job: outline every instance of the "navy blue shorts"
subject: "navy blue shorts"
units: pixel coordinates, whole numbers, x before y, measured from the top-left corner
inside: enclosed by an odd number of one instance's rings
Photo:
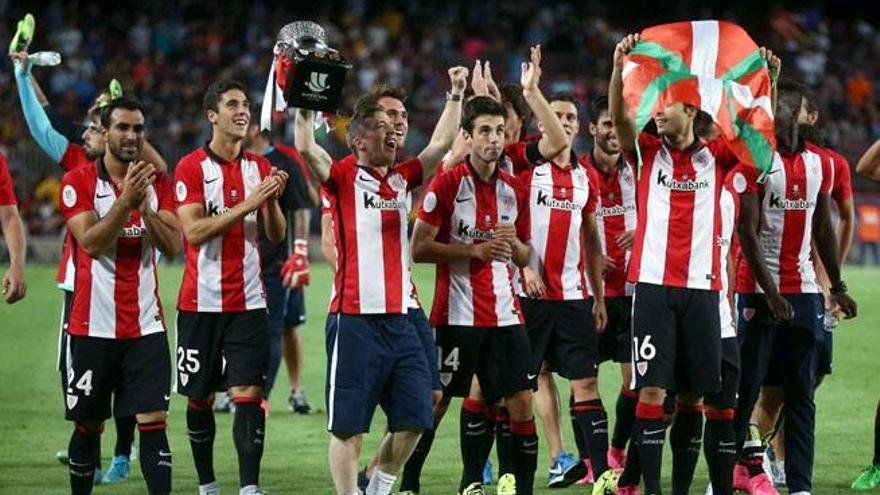
[[[792,305],[794,312],[794,318],[789,322],[776,324],[777,337],[773,342],[768,368],[763,382],[764,386],[782,386],[787,367],[791,362],[791,358],[788,354],[789,347],[786,343],[787,336],[784,332],[798,331],[810,333],[816,342],[817,346],[815,359],[819,362],[825,342],[824,319],[824,303],[821,294],[787,294],[782,296]],[[743,295],[740,299],[742,308],[739,315],[744,319],[749,317],[748,310],[757,311],[754,316],[743,322],[747,325],[754,323],[761,326],[761,319],[772,321],[772,315],[767,314],[769,311],[763,295]],[[756,316],[759,321],[753,321]]]
[[[328,314],[326,329],[327,371],[326,404],[328,414],[328,431],[348,435],[368,432],[376,406],[383,397],[388,397],[387,411],[389,431],[398,431],[409,429],[422,430],[432,428],[432,380],[424,346],[417,330],[406,315],[362,315]]]
[[[834,331],[838,325],[838,320],[830,310],[826,310],[824,321],[824,330],[823,334],[824,338],[821,343],[819,351],[817,371],[817,375],[830,375],[833,370],[833,341]]]
[[[287,296],[284,323],[285,329],[301,326],[306,323],[306,311],[304,299],[304,292],[302,288],[292,290],[287,290]]]
[[[426,316],[422,308],[410,308],[408,311],[408,317],[410,321],[416,329],[423,345],[431,376],[433,390],[442,390],[443,386],[440,379],[440,375],[437,357],[437,350],[435,342],[434,330],[430,325]]]
[[[290,290],[284,287],[279,273],[271,272],[264,272],[264,285],[266,290],[267,304],[267,309],[269,313],[269,326],[272,334],[282,334],[284,330],[304,324],[306,320],[303,289]]]

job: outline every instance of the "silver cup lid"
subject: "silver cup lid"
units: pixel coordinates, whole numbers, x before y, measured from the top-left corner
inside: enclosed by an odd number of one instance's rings
[[[295,49],[299,48],[312,47],[317,48],[326,47],[326,37],[325,30],[318,24],[312,21],[294,21],[284,26],[279,32],[277,38],[277,44]]]

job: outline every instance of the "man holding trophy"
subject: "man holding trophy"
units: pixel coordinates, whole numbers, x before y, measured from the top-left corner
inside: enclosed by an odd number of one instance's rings
[[[368,431],[375,407],[381,396],[387,407],[390,434],[380,446],[379,462],[365,493],[370,494],[390,494],[397,473],[417,443],[422,431],[432,427],[432,383],[427,361],[417,330],[407,319],[409,250],[406,194],[423,182],[423,164],[436,164],[449,149],[457,133],[468,70],[462,66],[449,69],[451,87],[445,108],[428,146],[415,158],[394,166],[397,145],[390,119],[373,96],[360,97],[348,128],[347,143],[357,160],[334,163],[328,153],[314,141],[314,111],[335,110],[347,66],[335,51],[326,47],[322,28],[311,22],[296,22],[281,30],[276,48],[276,62],[266,89],[276,88],[265,101],[263,116],[279,107],[278,92],[284,102],[300,109],[296,118],[295,139],[298,150],[318,178],[336,198],[336,244],[339,250],[333,296],[327,322],[328,383],[327,388],[328,428],[332,435],[330,443],[330,466],[337,494],[357,495],[358,457],[362,434]]]

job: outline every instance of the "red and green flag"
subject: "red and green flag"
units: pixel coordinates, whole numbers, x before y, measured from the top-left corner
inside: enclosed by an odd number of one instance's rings
[[[755,43],[741,27],[728,22],[710,20],[666,24],[644,29],[639,41],[627,57],[623,70],[624,97],[637,130],[642,130],[659,109],[676,102],[687,103],[708,113],[719,127],[720,133],[740,160],[765,172],[769,170],[775,145],[774,120],[771,99],[771,81],[767,65]]]

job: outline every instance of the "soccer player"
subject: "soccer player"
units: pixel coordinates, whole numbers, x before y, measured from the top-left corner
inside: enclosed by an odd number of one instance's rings
[[[484,494],[480,480],[493,437],[483,438],[490,427],[486,404],[504,397],[511,416],[511,430],[516,448],[517,493],[531,494],[537,458],[537,439],[531,408],[531,388],[528,338],[524,330],[518,302],[514,294],[513,275],[508,263],[511,259],[520,267],[527,263],[529,252],[527,192],[518,180],[496,167],[503,149],[505,109],[498,101],[479,95],[468,102],[462,120],[462,126],[471,144],[471,154],[467,161],[436,177],[424,199],[413,233],[413,261],[438,263],[437,286],[430,322],[437,328],[437,342],[442,372],[448,373],[443,395],[468,396],[474,374],[479,377],[482,394],[469,396],[462,405],[461,448],[464,470],[459,490],[464,495]]]
[[[25,278],[26,241],[24,229],[17,207],[17,200],[5,157],[0,153],[0,225],[9,254],[10,265],[2,278],[2,294],[7,304],[12,304],[24,298],[27,290]]]
[[[153,164],[137,161],[143,145],[144,114],[140,103],[127,98],[120,98],[112,101],[101,110],[102,133],[106,142],[105,152],[94,163],[71,170],[62,178],[61,209],[74,240],[72,246],[76,277],[67,330],[69,336],[65,348],[66,384],[66,418],[76,424],[68,447],[71,491],[75,494],[91,494],[103,421],[110,416],[111,396],[115,395],[114,417],[135,416],[140,434],[141,468],[150,494],[166,494],[171,492],[171,456],[165,431],[170,389],[170,359],[162,309],[158,294],[156,265],[157,251],[171,258],[179,251],[179,233],[175,216],[170,181],[163,173],[157,173]]]
[[[589,131],[594,140],[593,149],[580,158],[580,163],[589,170],[599,192],[599,202],[596,213],[596,222],[604,258],[603,280],[606,311],[608,318],[605,329],[599,336],[599,353],[601,361],[610,360],[620,364],[622,385],[616,401],[616,420],[609,447],[608,463],[610,468],[622,468],[625,464],[627,443],[631,435],[638,393],[629,388],[632,378],[630,331],[633,285],[626,281],[626,272],[631,252],[636,223],[635,174],[630,164],[624,158],[609,110],[607,96],[597,96],[591,103]],[[577,422],[572,422],[577,438],[579,438]],[[581,458],[587,463],[586,452],[582,452]]]
[[[835,231],[838,248],[837,253],[838,263],[842,267],[850,251],[854,231],[855,215],[850,167],[845,157],[829,147],[820,146],[821,139],[817,125],[819,114],[815,93],[804,87],[803,109],[798,114],[799,132],[810,149],[829,155],[832,165],[832,185],[831,196],[836,206]],[[780,383],[771,383],[765,383],[753,412],[751,422],[757,425],[762,434],[766,434],[776,429],[766,455],[769,465],[771,478],[775,486],[785,486],[785,476],[784,423],[776,424],[784,399]],[[826,307],[824,322],[825,331],[817,363],[817,388],[822,382],[825,376],[831,374],[833,361],[833,336],[839,320],[839,308],[829,306],[830,299],[827,295],[830,285],[827,274],[814,249],[812,253],[814,266],[824,294]]]
[[[654,116],[659,138],[635,129],[625,107],[622,76],[624,58],[638,41],[638,35],[627,35],[615,48],[613,70],[609,87],[609,109],[622,148],[632,155],[638,145],[644,162],[637,183],[638,216],[633,251],[628,272],[628,280],[635,283],[632,320],[633,389],[639,390],[632,436],[633,450],[638,456],[629,455],[624,473],[620,476],[618,493],[634,493],[638,490],[639,472],[643,475],[647,493],[654,495],[661,493],[660,481],[661,459],[666,434],[663,419],[663,404],[667,390],[676,390],[679,409],[696,410],[705,394],[719,392],[721,380],[721,336],[718,292],[720,288],[718,239],[721,224],[717,207],[724,175],[738,162],[726,144],[717,139],[703,144],[695,136],[693,123],[699,109],[680,103],[673,103],[657,111]],[[700,435],[700,414],[678,415],[679,430]],[[683,442],[673,441],[673,457],[688,456],[689,440]]]
[[[187,428],[202,495],[220,493],[213,471],[213,444],[216,427],[211,407],[215,391],[226,390],[235,405],[233,436],[239,461],[240,494],[246,495],[263,493],[259,486],[260,463],[264,446],[265,415],[261,407],[269,359],[269,335],[265,293],[260,264],[258,226],[258,216],[269,242],[280,243],[285,239],[286,221],[278,201],[286,185],[287,173],[272,167],[267,159],[243,149],[250,121],[250,109],[245,86],[237,81],[225,79],[211,83],[203,97],[203,108],[212,130],[211,139],[206,145],[181,158],[175,170],[177,209],[185,239],[186,263],[178,301],[177,370],[176,390],[188,397]]]
[[[560,93],[549,97],[550,106],[564,129],[568,144],[558,155],[520,175],[529,192],[530,233],[533,249],[529,264],[523,268],[526,296],[520,300],[532,349],[532,371],[536,376],[543,366],[570,380],[573,403],[574,421],[578,424],[581,441],[593,462],[594,474],[598,480],[607,471],[608,421],[597,387],[599,356],[599,332],[603,331],[607,320],[602,277],[604,262],[596,221],[596,210],[600,192],[590,177],[590,171],[579,165],[571,145],[579,130],[578,103],[572,94]],[[571,459],[578,468],[563,471],[558,452],[550,452],[559,468],[549,480],[550,487],[564,487],[581,479],[585,473],[585,464]],[[556,444],[561,446],[561,431],[556,420],[557,429],[548,432],[548,437],[556,437]],[[588,278],[592,299],[588,304]]]
[[[105,152],[105,143],[100,124],[100,109],[111,100],[110,89],[102,91],[86,115],[85,127],[80,136],[66,135],[56,128],[68,128],[73,132],[75,126],[53,123],[52,110],[36,79],[32,75],[27,51],[10,54],[14,62],[16,83],[26,124],[37,145],[66,172],[84,165],[90,165]],[[66,367],[63,361],[67,335],[65,331],[74,284],[75,268],[72,258],[71,233],[67,231],[56,278],[57,287],[64,292],[59,337],[58,369],[61,374],[62,387],[66,388]],[[95,478],[96,483],[110,483],[124,481],[129,475],[136,422],[134,417],[114,417],[117,439],[111,464],[106,473]],[[153,164],[158,172],[165,172],[167,168],[165,160],[145,138],[139,159]],[[61,451],[57,456],[63,463],[67,464],[67,452]],[[72,141],[78,137],[82,141],[82,145]],[[100,455],[95,468],[100,471]]]
[[[358,453],[362,434],[368,432],[373,412],[380,399],[385,399],[389,432],[380,448],[380,461],[373,473],[366,490],[369,495],[390,493],[397,473],[414,448],[423,430],[431,429],[431,372],[419,332],[406,316],[408,295],[410,291],[407,208],[407,194],[423,181],[423,163],[436,163],[450,147],[457,131],[467,70],[461,66],[449,69],[452,88],[429,145],[415,158],[394,166],[398,143],[397,131],[386,109],[379,105],[377,96],[368,94],[360,98],[348,130],[347,142],[356,159],[333,163],[326,151],[315,143],[313,131],[314,112],[299,110],[295,127],[296,146],[318,179],[334,197],[333,225],[337,250],[334,289],[327,323],[328,382],[327,389],[328,427],[330,434],[330,467],[337,493],[345,495],[357,494]]]
[[[818,357],[823,335],[824,306],[810,255],[810,246],[813,241],[831,282],[832,303],[839,304],[842,312],[849,318],[856,316],[856,304],[847,294],[846,285],[840,278],[836,240],[830,218],[830,194],[832,183],[831,161],[827,155],[807,146],[800,135],[797,120],[803,104],[803,91],[797,84],[781,81],[775,118],[777,147],[772,166],[763,184],[756,185],[757,169],[740,167],[747,180],[747,189],[741,196],[742,219],[739,232],[743,255],[747,263],[740,263],[737,276],[737,287],[742,369],[736,420],[737,443],[741,446],[745,443],[749,418],[761,387],[768,375],[778,377],[785,395],[785,423],[789,433],[785,438],[787,455],[786,476],[790,494],[808,495],[812,488],[812,473],[815,421],[814,391]],[[751,493],[776,493],[763,474],[759,459],[748,458],[746,463],[738,465],[735,482],[739,487],[744,483]]]
[[[736,331],[734,301],[732,289],[735,278],[734,235],[739,213],[739,195],[746,190],[746,178],[741,172],[733,171],[726,177],[719,201],[721,227],[718,241],[720,245],[720,265],[721,289],[719,293],[719,308],[722,350],[721,379],[721,390],[717,393],[708,394],[705,398],[704,411],[706,419],[704,430],[704,451],[709,469],[710,484],[707,495],[733,495],[733,474],[736,450],[733,418],[736,410],[739,379],[739,349]],[[688,476],[679,476],[679,485],[673,488],[676,493],[688,493],[697,459],[687,459]],[[706,126],[714,126],[707,114],[703,114],[708,121]],[[697,457],[699,453],[695,452],[692,457]]]
[[[272,166],[288,175],[288,183],[278,201],[285,219],[288,236],[282,243],[273,243],[266,237],[266,230],[262,222],[258,222],[260,242],[260,261],[266,293],[270,338],[270,351],[268,373],[264,388],[265,398],[269,397],[282,360],[284,334],[288,331],[294,332],[304,314],[292,314],[288,317],[295,288],[301,289],[305,275],[304,270],[308,270],[307,257],[304,263],[300,257],[290,258],[289,254],[307,255],[308,221],[310,216],[307,185],[298,165],[293,160],[273,146],[267,133],[261,131],[258,122],[251,122],[244,147],[251,153],[265,157]],[[298,240],[292,245],[290,241],[291,235]],[[268,408],[268,403],[264,403],[264,407]],[[303,298],[300,290],[299,299]],[[290,280],[296,276],[296,281]]]
[[[852,488],[858,490],[868,490],[880,486],[880,402],[878,402],[874,424],[874,452],[872,461],[870,465],[864,469],[852,484]],[[878,140],[867,150],[859,160],[857,166],[857,173],[875,182],[880,182],[880,140]]]

